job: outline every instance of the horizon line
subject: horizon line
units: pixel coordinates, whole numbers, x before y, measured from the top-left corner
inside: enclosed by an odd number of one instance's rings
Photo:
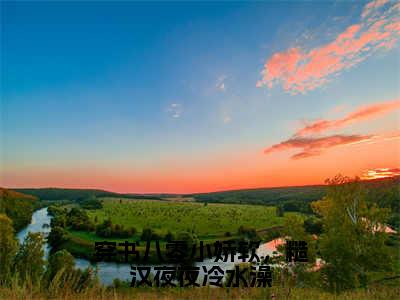
[[[27,189],[53,189],[76,190],[98,190],[117,194],[126,195],[177,195],[181,196],[188,195],[200,194],[217,193],[238,191],[249,190],[265,189],[286,188],[314,187],[321,186],[325,186],[328,184],[322,183],[318,184],[295,185],[269,186],[247,188],[230,189],[222,190],[216,190],[204,192],[179,193],[155,192],[146,193],[132,192],[118,192],[106,189],[100,188],[89,187],[85,188],[79,187],[80,188],[68,187],[48,187],[50,186],[44,187],[8,187],[0,186],[2,188],[10,190]],[[376,181],[388,179],[400,178],[400,175],[394,175],[396,176],[391,176],[380,178],[364,179],[360,179],[361,182],[368,181]]]

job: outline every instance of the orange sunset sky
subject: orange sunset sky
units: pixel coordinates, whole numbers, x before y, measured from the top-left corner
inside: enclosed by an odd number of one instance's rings
[[[1,108],[0,187],[49,187],[96,188],[119,192],[144,193],[190,193],[232,189],[319,184],[339,173],[369,179],[400,175],[400,12],[400,2],[378,0],[350,2],[304,2],[138,3],[134,2],[106,3],[48,3],[12,2],[2,3]]]

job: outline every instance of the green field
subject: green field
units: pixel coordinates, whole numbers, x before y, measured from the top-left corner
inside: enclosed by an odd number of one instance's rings
[[[238,230],[240,226],[254,229],[260,232],[262,238],[264,229],[283,225],[286,217],[293,214],[301,215],[293,212],[285,213],[285,217],[276,217],[276,207],[271,207],[259,205],[219,204],[212,203],[208,204],[192,202],[151,200],[114,198],[102,198],[103,208],[86,211],[91,221],[95,224],[100,224],[105,220],[110,218],[113,224],[118,224],[128,228],[134,227],[138,231],[129,239],[140,240],[143,228],[152,228],[160,237],[160,244],[163,249],[166,242],[163,237],[170,231],[175,235],[184,232],[194,233],[198,239],[204,241],[207,245],[218,241],[233,239],[239,237]],[[97,241],[109,241],[122,242],[128,239],[113,237],[106,238],[98,236],[94,231],[79,231],[68,228],[69,240],[60,247],[66,249],[75,256],[93,259],[93,243]],[[138,248],[139,251],[145,251],[145,244],[141,244]]]
[[[240,226],[252,227],[256,229],[262,229],[283,224],[285,218],[276,216],[276,208],[267,206],[249,205],[223,204],[212,204],[204,205],[203,203],[185,202],[161,201],[139,200],[131,200],[111,198],[103,198],[103,208],[98,210],[89,210],[88,214],[93,222],[96,218],[98,224],[104,220],[110,218],[114,224],[124,225],[124,227],[135,227],[140,233],[143,228],[150,227],[160,234],[164,234],[169,231],[176,233],[184,231],[193,232],[199,236],[220,236],[228,232],[235,234]]]

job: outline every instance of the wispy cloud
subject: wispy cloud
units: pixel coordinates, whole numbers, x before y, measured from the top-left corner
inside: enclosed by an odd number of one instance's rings
[[[400,33],[400,3],[396,1],[390,2],[386,0],[377,0],[367,3],[361,13],[360,22],[347,27],[342,33],[338,34],[332,42],[310,50],[303,49],[298,47],[291,48],[281,52],[274,53],[266,62],[262,74],[262,79],[257,82],[256,86],[261,87],[266,86],[271,89],[274,85],[281,84],[284,90],[292,94],[303,93],[315,89],[328,82],[336,75],[340,74],[344,70],[351,68],[358,64],[374,53],[380,50],[393,48],[398,40]]]
[[[374,13],[376,10],[377,9],[386,4],[389,0],[376,0],[370,2],[365,5],[361,16],[363,17],[361,18],[365,18]]]
[[[220,91],[223,92],[226,90],[226,85],[225,81],[227,77],[228,76],[222,75],[218,77],[216,83],[215,87]]]
[[[271,146],[264,150],[264,154],[269,154],[273,152],[277,152],[294,149],[299,149],[301,151],[291,156],[292,159],[300,159],[319,155],[328,149],[340,146],[361,143],[369,141],[374,137],[371,135],[331,135],[333,136],[317,137],[294,137],[280,143]]]
[[[178,118],[182,115],[183,111],[182,105],[178,103],[171,103],[167,109],[167,113],[173,118]]]
[[[367,180],[374,179],[385,178],[397,176],[400,176],[400,168],[374,168],[376,169],[367,170],[361,175],[361,179]]]
[[[232,118],[228,115],[224,115],[223,118],[223,123],[226,124],[231,122],[232,120]]]
[[[397,100],[377,103],[370,105],[361,107],[345,116],[344,118],[333,120],[318,120],[312,123],[308,124],[304,127],[298,131],[294,134],[298,136],[303,136],[307,134],[311,134],[318,133],[332,129],[336,129],[347,126],[354,123],[363,121],[378,117],[400,108],[400,99]]]

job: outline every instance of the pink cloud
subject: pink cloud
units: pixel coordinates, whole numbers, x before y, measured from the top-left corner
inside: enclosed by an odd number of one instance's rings
[[[375,52],[382,49],[392,49],[395,45],[400,35],[399,6],[394,2],[388,2],[385,0],[377,0],[369,3],[365,6],[359,23],[350,26],[336,37],[332,42],[310,50],[307,50],[296,47],[291,48],[285,51],[274,53],[266,62],[262,73],[262,79],[257,82],[256,87],[266,86],[271,89],[274,85],[281,84],[284,90],[293,94],[302,93],[317,88],[330,81],[332,77],[347,69],[351,68],[364,60],[369,56]]]
[[[374,118],[391,112],[392,111],[400,108],[400,99],[392,101],[383,102],[361,107],[354,111],[349,114],[343,118],[335,120],[319,120],[307,125],[303,128],[298,131],[295,135],[302,136],[308,134],[319,133],[327,130],[340,128],[354,123]]]
[[[334,147],[353,144],[365,142],[370,141],[374,137],[371,135],[331,135],[333,136],[319,137],[294,137],[282,142],[271,146],[264,150],[264,154],[269,154],[275,152],[277,152],[294,149],[301,149],[301,151],[291,156],[292,159],[300,159],[320,155],[326,150]]]
[[[391,177],[400,176],[400,168],[374,168],[376,169],[366,170],[361,176],[361,178],[365,180],[366,180]]]
[[[372,1],[365,5],[365,6],[362,13],[362,17],[364,18],[371,14],[372,13],[378,8],[384,5],[389,1],[387,0],[374,0],[376,1]]]

